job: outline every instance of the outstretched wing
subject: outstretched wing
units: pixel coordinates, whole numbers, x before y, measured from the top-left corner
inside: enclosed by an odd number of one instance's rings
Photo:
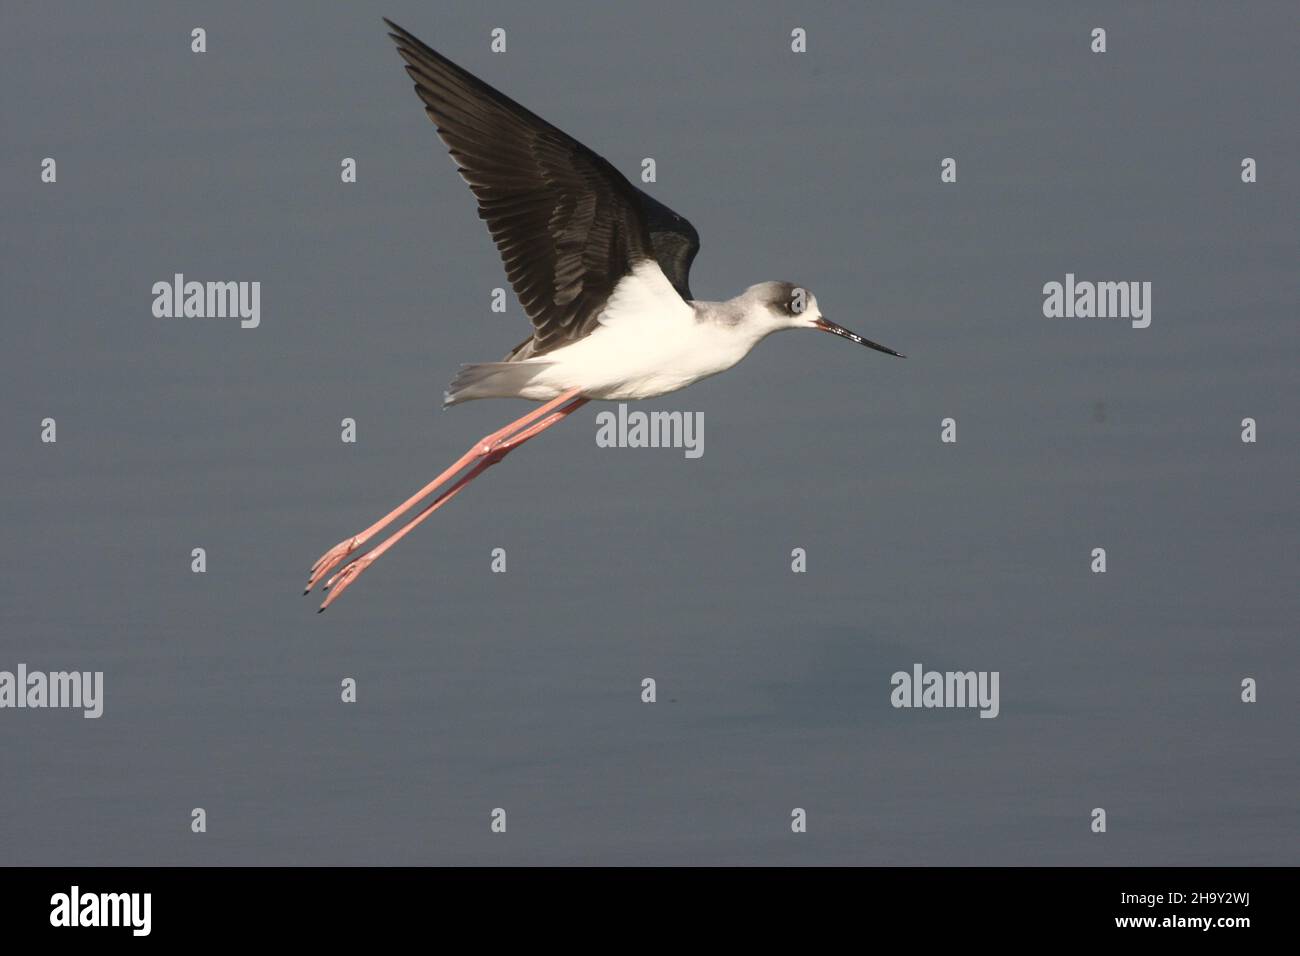
[[[431,119],[478,202],[478,209],[501,255],[510,282],[534,327],[533,337],[510,356],[540,355],[588,335],[617,283],[637,262],[654,259],[681,295],[689,295],[687,277],[699,240],[690,223],[636,188],[601,156],[464,70],[386,18],[392,37]]]

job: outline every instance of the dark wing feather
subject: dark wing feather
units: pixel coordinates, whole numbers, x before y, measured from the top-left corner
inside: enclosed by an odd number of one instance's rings
[[[658,258],[660,247],[671,249],[665,273],[679,290],[686,288],[686,274],[695,251],[680,224],[695,235],[689,223],[632,186],[610,163],[566,134],[448,60],[391,21],[385,20],[418,93],[460,172],[478,200],[478,209],[501,255],[510,282],[534,327],[534,336],[511,353],[511,359],[543,354],[585,336],[596,324],[597,316],[619,280],[639,261]]]
[[[650,235],[654,256],[668,280],[682,298],[689,301],[694,298],[689,287],[689,274],[692,263],[701,246],[698,233],[689,221],[643,191],[637,188],[642,214],[645,218]]]

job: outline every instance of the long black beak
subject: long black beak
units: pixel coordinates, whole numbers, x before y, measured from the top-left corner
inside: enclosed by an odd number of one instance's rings
[[[864,346],[892,356],[906,358],[903,354],[869,340],[821,316],[816,322],[816,327]]]

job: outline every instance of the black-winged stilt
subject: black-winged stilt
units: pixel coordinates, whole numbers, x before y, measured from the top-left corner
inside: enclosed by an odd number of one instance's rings
[[[464,474],[379,545],[350,561],[326,581],[322,612],[374,561],[505,454],[563,419],[591,399],[628,400],[658,397],[730,368],[771,332],[793,328],[816,328],[890,355],[901,355],[825,319],[811,293],[788,282],[763,282],[724,302],[694,301],[688,283],[690,266],[699,248],[699,235],[688,221],[633,185],[605,159],[425,45],[393,22],[385,20],[418,94],[469,187],[503,260],[508,278],[533,325],[533,333],[499,362],[463,366],[444,395],[446,406],[473,399],[519,397],[545,404],[479,441],[447,470],[369,528],[331,548],[313,565],[305,593],[383,530],[465,470]]]

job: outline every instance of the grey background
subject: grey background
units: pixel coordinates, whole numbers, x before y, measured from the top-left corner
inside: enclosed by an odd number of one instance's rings
[[[392,3],[377,5],[6,4],[0,47],[3,118],[3,467],[0,668],[104,670],[105,717],[50,710],[0,711],[0,861],[15,864],[276,863],[1297,864],[1297,362],[1297,52],[1294,4],[1126,4],[1064,11],[1052,5]],[[701,298],[724,298],[763,278],[791,279],[814,290],[828,315],[911,356],[899,362],[819,334],[774,336],[735,370],[647,406],[705,413],[705,454],[597,448],[594,405],[512,457],[383,559],[325,616],[299,594],[307,566],[324,548],[367,525],[525,403],[484,401],[440,412],[440,392],[460,361],[495,360],[524,333],[522,312],[490,313],[490,289],[505,283],[496,254],[384,34],[383,13],[635,174],[644,155],[658,160],[656,195],[691,218],[705,239],[692,283]],[[1001,671],[1002,715],[891,709],[888,675],[919,660],[927,667]],[[1153,282],[1153,324],[1043,318],[1041,286],[1065,276]],[[196,280],[261,280],[263,322],[152,318],[150,285],[179,271]],[[1239,703],[1241,677],[1260,680],[1259,704]],[[58,159],[58,185],[38,181],[41,157]],[[1109,53],[1089,52],[1091,27],[1108,28]],[[341,157],[358,159],[359,183],[339,183]],[[509,573],[489,574],[491,548],[508,549]],[[1089,551],[1106,547],[1110,573],[1089,573]],[[1090,834],[1089,811],[1106,807],[1110,833]],[[794,25],[809,30],[809,53],[788,52]],[[1240,183],[1241,157],[1259,160],[1259,183]],[[659,703],[639,702],[641,677],[658,679]],[[343,676],[359,680],[356,706],[338,701]],[[944,156],[958,158],[959,183],[938,182]],[[808,549],[809,574],[790,573],[791,548]],[[508,809],[508,835],[489,834],[488,814]],[[790,834],[793,806],[808,809],[809,833]],[[508,29],[509,53],[488,52],[494,26]],[[190,549],[207,548],[209,573],[190,573]],[[194,25],[208,29],[209,53],[189,52]],[[359,421],[359,443],[339,442],[342,417]],[[38,441],[43,417],[58,419],[57,445]],[[958,419],[958,444],[939,443],[944,416]],[[1238,440],[1244,416],[1259,420],[1258,444]],[[209,833],[190,834],[194,806],[207,808]]]

